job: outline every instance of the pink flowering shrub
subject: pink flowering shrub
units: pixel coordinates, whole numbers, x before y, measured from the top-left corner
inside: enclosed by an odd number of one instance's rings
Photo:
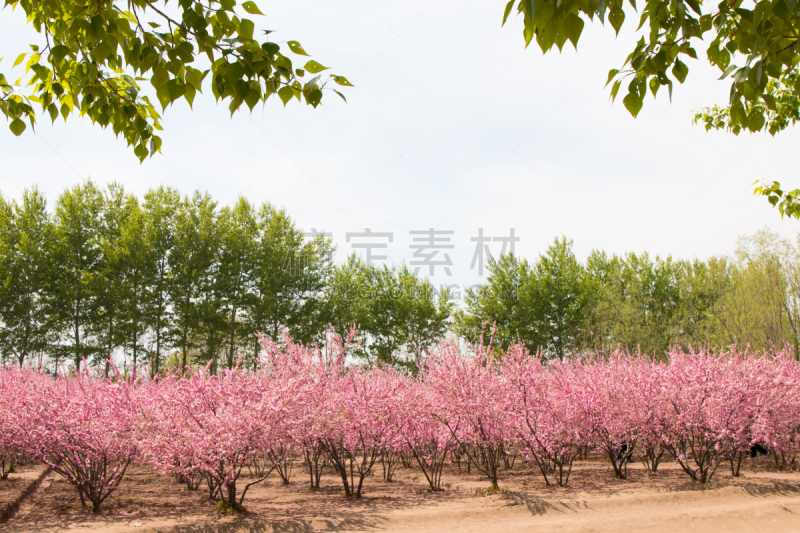
[[[85,371],[73,376],[54,379],[34,371],[23,371],[24,377],[19,381],[18,398],[15,408],[24,437],[21,441],[22,449],[32,458],[44,462],[76,488],[83,506],[90,502],[93,513],[99,511],[102,504],[116,489],[137,453],[132,421],[135,408],[132,395],[135,385],[122,379],[112,380]]]
[[[449,453],[453,451],[455,443],[452,432],[435,417],[437,398],[425,384],[419,381],[409,381],[398,391],[396,421],[398,425],[398,434],[406,446],[405,448],[422,471],[431,491],[442,491],[442,475],[445,462]]]
[[[36,383],[30,381],[40,379],[40,374],[13,367],[0,373],[0,480],[6,480],[14,470],[24,449],[25,435],[25,423],[26,411],[24,402],[29,391],[34,389]]]
[[[522,345],[512,346],[504,358],[504,372],[507,377],[511,422],[507,438],[512,440],[528,460],[534,462],[542,475],[547,486],[553,481],[559,486],[567,485],[578,447],[585,441],[583,422],[580,411],[573,407],[567,379],[568,365],[555,363],[548,367],[539,356],[531,357]]]
[[[263,355],[250,370],[240,367],[215,375],[206,370],[133,381],[84,371],[76,375],[52,377],[33,370],[0,368],[0,478],[12,468],[15,457],[24,456],[46,463],[77,489],[81,502],[96,512],[120,483],[133,460],[173,476],[194,491],[205,482],[209,497],[235,509],[241,507],[249,489],[275,471],[284,483],[291,483],[292,468],[301,458],[311,489],[318,489],[324,469],[332,469],[348,498],[358,498],[379,460],[387,482],[399,463],[421,469],[431,491],[443,490],[442,474],[448,459],[459,465],[463,456],[497,488],[501,472],[518,454],[535,465],[547,485],[567,486],[579,450],[591,449],[609,458],[613,475],[626,479],[629,462],[637,458],[652,472],[665,457],[673,457],[688,476],[702,484],[711,481],[722,464],[729,464],[731,474],[737,476],[744,456],[757,444],[769,450],[777,465],[794,466],[800,447],[800,365],[786,352],[758,355],[733,351],[722,353],[672,351],[664,362],[619,352],[550,362],[516,344],[503,353],[489,342],[462,350],[454,342],[443,342],[423,358],[426,362],[415,377],[392,369],[348,364],[347,356],[354,331],[344,339],[330,332],[322,346],[305,346],[286,336],[280,345],[262,336]]]
[[[188,479],[199,473],[207,482],[210,497],[220,499],[235,509],[241,505],[248,489],[261,479],[246,484],[241,492],[237,494],[237,483],[243,470],[257,452],[264,447],[265,440],[275,429],[296,392],[293,383],[278,383],[259,374],[249,374],[240,369],[226,370],[223,375],[211,375],[207,371],[190,374],[187,378],[172,375],[151,385],[151,392],[144,396],[138,439],[144,460],[155,466],[164,473],[174,473]]]
[[[428,357],[422,376],[435,398],[433,414],[450,432],[455,442],[476,468],[487,477],[494,489],[498,487],[498,470],[505,456],[511,420],[511,401],[508,395],[505,376],[501,373],[498,359],[494,357],[491,342],[487,345],[479,344],[473,347],[474,354],[464,356],[454,342],[443,342]]]

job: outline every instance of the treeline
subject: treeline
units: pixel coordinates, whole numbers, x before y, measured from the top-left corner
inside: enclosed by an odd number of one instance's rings
[[[93,365],[121,355],[124,364],[157,372],[169,367],[212,363],[214,369],[234,366],[243,354],[248,365],[258,353],[257,330],[280,343],[284,329],[298,342],[322,341],[330,324],[339,333],[356,326],[360,330],[351,355],[368,363],[389,363],[415,370],[418,355],[449,334],[474,342],[495,325],[495,341],[505,349],[520,338],[530,351],[556,357],[621,347],[628,351],[662,355],[672,346],[722,348],[734,344],[759,350],[788,345],[798,354],[800,307],[800,252],[797,246],[765,230],[740,240],[733,256],[690,261],[630,254],[620,256],[594,250],[584,263],[576,260],[570,240],[559,238],[534,263],[509,254],[489,261],[487,282],[467,291],[465,305],[457,309],[447,289],[438,290],[404,266],[369,266],[353,255],[337,266],[333,261],[336,246],[322,234],[304,234],[285,211],[267,203],[257,206],[240,197],[232,206],[220,206],[206,192],[183,196],[172,188],[151,189],[140,200],[117,183],[102,188],[89,181],[61,193],[50,210],[43,194],[35,188],[25,191],[19,202],[0,198],[0,353],[5,363],[76,367],[83,359]]]
[[[355,257],[338,266],[333,264],[334,244],[322,235],[304,236],[286,212],[267,203],[257,207],[241,197],[231,206],[220,206],[205,192],[182,197],[175,189],[162,187],[148,191],[141,200],[116,183],[102,189],[90,181],[59,194],[51,213],[44,195],[35,188],[24,192],[20,202],[0,199],[0,349],[5,362],[78,366],[84,359],[92,365],[106,361],[110,354],[123,354],[128,367],[148,365],[153,373],[169,366],[214,362],[213,366],[234,366],[241,354],[258,354],[259,347],[254,332],[260,331],[277,341],[285,328],[296,340],[309,343],[321,337],[330,323],[339,330],[359,324],[362,345],[358,355],[368,359],[390,361],[392,352],[401,364],[413,364],[413,357],[401,358],[436,342],[445,332],[453,304],[436,292],[429,282],[413,276],[406,268],[369,267]]]
[[[577,260],[568,239],[557,239],[535,263],[509,255],[490,261],[488,282],[467,292],[467,307],[455,313],[455,330],[460,336],[475,341],[490,322],[496,324],[496,340],[506,348],[520,338],[532,352],[541,350],[547,355],[561,358],[569,354],[618,348],[662,356],[673,346],[688,347],[723,348],[731,345],[758,350],[782,349],[785,342],[798,355],[798,322],[800,318],[800,252],[798,246],[765,229],[752,236],[740,238],[733,257],[715,257],[706,261],[651,257],[647,254],[610,255],[594,250],[583,264]]]

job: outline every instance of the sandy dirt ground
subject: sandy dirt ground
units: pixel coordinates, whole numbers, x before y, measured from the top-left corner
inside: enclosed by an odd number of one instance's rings
[[[412,469],[399,469],[392,484],[382,481],[378,464],[375,475],[366,480],[363,500],[344,500],[334,477],[328,471],[320,491],[311,493],[300,465],[294,470],[291,484],[284,487],[276,477],[250,490],[245,500],[246,514],[222,517],[201,491],[193,492],[143,467],[134,467],[100,513],[93,514],[81,509],[74,489],[52,473],[10,522],[0,525],[0,531],[38,532],[75,531],[170,533],[208,533],[360,531],[426,533],[439,533],[448,531],[479,532],[674,532],[775,533],[800,532],[800,473],[774,471],[768,459],[746,463],[739,478],[733,478],[723,465],[707,487],[694,483],[673,463],[666,463],[653,475],[633,464],[629,480],[614,480],[609,465],[598,459],[577,463],[568,488],[547,488],[536,471],[524,466],[502,472],[500,493],[482,497],[478,492],[489,484],[477,475],[446,473],[447,490],[440,493],[428,493],[422,474]]]
[[[0,480],[0,509],[2,509],[8,504],[15,500],[22,491],[32,482],[41,475],[46,468],[42,465],[24,465],[22,466],[17,466],[14,472],[10,474],[8,480]]]

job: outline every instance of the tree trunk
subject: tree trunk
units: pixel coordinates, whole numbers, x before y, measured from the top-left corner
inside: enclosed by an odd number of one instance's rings
[[[227,366],[229,368],[233,368],[233,363],[235,347],[235,324],[237,308],[234,306],[232,306],[231,320],[230,331],[230,347]]]
[[[74,319],[75,350],[75,370],[77,374],[80,368],[81,357],[80,348],[80,331],[78,317],[78,310],[79,304],[76,304]]]
[[[154,360],[151,372],[154,376],[159,372],[160,366],[161,335],[161,317],[160,312],[156,322],[156,351]]]
[[[236,483],[237,482],[233,481],[226,484],[227,498],[228,503],[233,507],[235,507],[237,502],[236,501]]]
[[[138,354],[137,350],[138,336],[138,331],[135,329],[138,327],[138,323],[134,326],[133,341],[133,351],[132,356],[134,373],[135,373],[137,362],[137,356]]]

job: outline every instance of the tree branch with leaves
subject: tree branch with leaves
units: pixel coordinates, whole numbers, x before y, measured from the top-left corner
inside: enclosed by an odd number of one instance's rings
[[[250,0],[238,5],[236,0],[180,0],[171,4],[166,0],[5,0],[5,7],[22,8],[30,25],[45,38],[46,46],[31,45],[32,52],[20,54],[14,63],[15,67],[25,62],[25,75],[12,83],[0,72],[0,110],[10,122],[9,128],[17,136],[36,124],[36,105],[53,120],[75,114],[87,117],[104,128],[110,126],[116,135],[122,135],[140,161],[161,151],[161,116],[145,92],[146,83],[151,86],[162,109],[183,98],[190,106],[206,82],[217,100],[227,101],[231,115],[244,103],[251,109],[275,95],[286,105],[293,98],[315,107],[320,104],[327,82],[351,87],[346,77],[331,74],[323,81],[321,73],[329,68],[311,59],[301,68],[295,68],[285,49],[297,56],[309,56],[300,43],[292,40],[279,44],[256,37],[255,23],[246,15],[263,16],[256,3]],[[208,60],[204,67],[198,61],[203,55]],[[272,32],[262,31],[266,38]]]

